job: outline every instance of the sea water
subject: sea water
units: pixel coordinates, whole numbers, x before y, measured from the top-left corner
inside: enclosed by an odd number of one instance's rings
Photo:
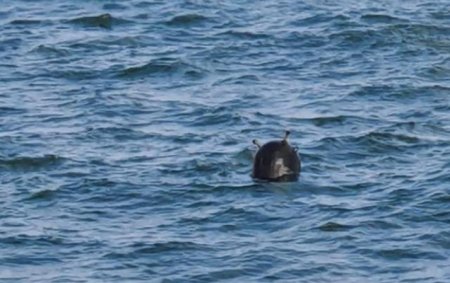
[[[238,0],[234,1],[74,1],[0,1],[0,282],[450,282],[450,1],[429,0],[355,1]],[[301,153],[302,171],[299,182],[281,184],[256,182],[250,178],[255,138],[262,142],[282,139],[285,130],[292,131],[290,141]]]

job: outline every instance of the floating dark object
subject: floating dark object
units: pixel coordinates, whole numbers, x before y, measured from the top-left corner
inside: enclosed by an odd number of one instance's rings
[[[301,170],[301,164],[297,150],[289,145],[287,139],[290,133],[287,130],[284,139],[280,141],[271,141],[261,146],[255,139],[253,143],[259,147],[258,151],[255,156],[254,160],[252,178],[276,182],[288,182],[297,181]]]

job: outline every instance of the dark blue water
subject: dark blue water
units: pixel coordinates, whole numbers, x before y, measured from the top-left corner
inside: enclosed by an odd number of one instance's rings
[[[450,2],[442,0],[344,1],[142,1],[21,1],[0,1],[0,282],[450,282]],[[283,184],[256,183],[250,178],[254,137],[264,142],[282,137],[286,128],[292,131],[291,142],[299,148],[304,167],[299,182]]]

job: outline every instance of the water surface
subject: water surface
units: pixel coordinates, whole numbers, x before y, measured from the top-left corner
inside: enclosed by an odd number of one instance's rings
[[[166,1],[21,1],[0,1],[0,280],[6,282],[450,282],[450,9],[448,1],[431,0],[397,1]],[[291,142],[299,148],[304,168],[299,182],[284,184],[255,183],[250,177],[254,137],[262,142],[282,138],[285,128],[292,131]]]

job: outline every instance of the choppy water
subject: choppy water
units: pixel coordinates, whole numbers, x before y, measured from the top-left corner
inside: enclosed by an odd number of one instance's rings
[[[450,1],[427,0],[405,1],[271,1],[0,1],[0,282],[450,282]],[[298,183],[264,184],[251,181],[252,139],[264,141],[281,138],[285,129],[292,130],[291,142],[300,148],[304,170]]]

